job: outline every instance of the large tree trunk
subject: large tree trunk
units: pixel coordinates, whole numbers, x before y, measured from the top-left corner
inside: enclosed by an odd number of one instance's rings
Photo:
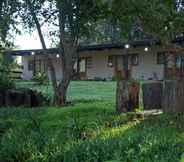
[[[74,56],[77,56],[77,46],[76,46],[72,43],[70,43],[63,41],[63,48],[64,48],[62,62],[62,68],[61,66],[62,72],[63,74],[62,79],[59,83],[56,90],[55,88],[55,90],[54,95],[55,93],[54,100],[54,104],[57,105],[65,105],[66,103],[66,97],[68,88],[71,81],[73,77],[74,73],[73,74],[73,69],[74,65],[77,60],[77,57]]]
[[[116,101],[116,111],[119,113],[124,113],[128,111],[129,107],[129,95],[128,84],[128,80],[118,80],[117,82]]]
[[[54,103],[55,105],[59,105],[61,106],[66,104],[67,96],[67,92],[69,85],[71,81],[72,71],[70,71],[66,69],[62,70],[65,71],[63,77],[61,81],[57,87],[57,89],[55,89],[54,94]]]
[[[67,91],[68,87],[65,87],[62,83],[60,87],[58,87],[58,88],[54,93],[54,104],[57,105],[61,105],[59,106],[64,105],[66,104],[66,99]]]
[[[52,57],[47,53],[47,49],[46,45],[41,28],[41,26],[35,13],[31,3],[30,0],[27,0],[29,8],[31,12],[32,17],[35,22],[39,36],[47,61],[47,65],[50,73],[50,77],[52,84],[54,92],[54,104],[59,106],[61,105],[65,105],[66,101],[66,96],[68,87],[71,80],[73,76],[73,68],[74,64],[78,57],[76,41],[70,40],[71,41],[66,41],[64,35],[64,27],[65,29],[64,22],[63,14],[60,10],[59,20],[60,26],[60,45],[59,52],[60,58],[59,58],[62,63],[62,67],[61,68],[63,73],[63,77],[61,81],[57,82],[55,70],[55,68],[52,61]]]
[[[116,105],[116,109],[118,113],[128,112],[132,111],[137,108],[139,108],[139,92],[140,87],[139,83],[135,82],[131,82],[128,80],[119,80],[117,84],[117,88]]]

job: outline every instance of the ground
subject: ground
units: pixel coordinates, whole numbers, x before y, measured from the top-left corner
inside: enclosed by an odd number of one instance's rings
[[[115,82],[94,82],[73,82],[69,88],[68,99],[73,101],[73,105],[64,108],[46,107],[32,109],[20,108],[15,108],[11,109],[5,108],[0,110],[0,161],[7,162],[11,161],[26,162],[59,162],[63,161],[68,162],[104,162],[108,161],[125,162],[175,162],[180,161],[184,152],[184,125],[183,127],[184,118],[184,114],[161,114],[144,118],[142,117],[136,117],[134,113],[124,114],[119,115],[115,113]],[[17,87],[28,87],[40,90],[47,96],[51,95],[51,88],[46,86],[39,86],[29,82],[18,82]]]

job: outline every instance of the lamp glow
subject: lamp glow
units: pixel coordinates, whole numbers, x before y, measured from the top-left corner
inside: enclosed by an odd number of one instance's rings
[[[148,52],[149,48],[148,50],[148,47],[145,47],[144,51],[147,52]]]
[[[34,54],[35,56],[35,52],[31,52],[32,57]]]
[[[126,49],[129,49],[130,47],[129,43],[128,45],[127,43],[125,46]]]
[[[58,58],[60,58],[60,55],[58,54],[55,56]]]

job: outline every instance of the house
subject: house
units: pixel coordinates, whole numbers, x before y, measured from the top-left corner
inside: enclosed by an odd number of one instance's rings
[[[180,77],[184,77],[184,51],[182,48],[178,48],[176,45],[184,42],[183,36],[182,38],[178,38],[171,43],[176,46],[170,47],[164,47],[160,46],[160,42],[157,40],[150,40],[136,41],[128,42],[120,44],[106,44],[85,46],[81,46],[78,50],[80,59],[79,66],[75,63],[74,69],[76,72],[78,67],[80,78],[82,80],[111,80],[114,78],[127,78],[135,80],[162,80],[165,78]],[[38,72],[46,72],[46,58],[44,57],[43,50],[28,50],[6,51],[14,56],[22,56],[22,62],[23,68],[22,79],[27,80],[31,80],[34,74]],[[61,59],[59,59],[58,50],[57,48],[49,48],[48,53],[53,57],[53,61],[56,71],[56,76],[58,80],[62,78]]]

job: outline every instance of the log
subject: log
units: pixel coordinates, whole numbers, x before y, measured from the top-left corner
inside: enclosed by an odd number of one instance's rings
[[[164,81],[163,94],[163,104],[162,102],[163,107],[163,111],[166,112],[184,112],[184,80],[174,80],[170,81]]]

